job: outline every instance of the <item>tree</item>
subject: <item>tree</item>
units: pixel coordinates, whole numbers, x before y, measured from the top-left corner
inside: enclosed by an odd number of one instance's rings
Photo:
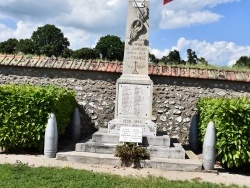
[[[175,50],[174,51],[170,51],[167,57],[167,58],[169,62],[169,63],[174,64],[180,64],[181,63],[181,59],[179,51]]]
[[[0,52],[3,53],[10,54],[14,54],[16,52],[16,48],[18,43],[18,40],[14,38],[11,38],[6,41],[0,43]]]
[[[150,62],[153,63],[154,63],[158,64],[160,60],[157,58],[156,58],[154,54],[149,53]]]
[[[243,68],[250,68],[250,57],[245,56],[241,56],[236,62],[235,65],[232,66],[234,67],[238,68],[236,67]]]
[[[46,25],[42,27],[38,27],[37,31],[33,32],[31,39],[34,44],[34,49],[36,54],[40,55],[43,54],[50,57],[51,55],[58,56],[63,55],[63,52],[70,44],[67,38],[64,37],[64,35],[61,30],[53,25],[47,24]]]
[[[100,54],[101,54],[103,59],[112,60],[116,60],[121,61],[123,60],[124,50],[124,46],[125,46],[124,42],[122,42],[120,38],[116,36],[110,35],[106,35],[108,36],[102,37],[100,38],[95,48],[96,51]]]
[[[207,66],[208,64],[208,63],[204,57],[200,57],[202,58],[198,58],[198,62],[203,65]]]
[[[161,63],[162,62],[165,64],[172,65],[185,64],[185,61],[181,60],[180,54],[179,51],[175,50],[172,51],[171,50],[167,56],[163,56],[161,59]]]
[[[196,54],[194,53],[196,52],[191,50],[193,49],[187,49],[187,58],[188,58],[187,62],[190,64],[197,64],[198,63],[198,59]]]
[[[17,51],[20,52],[24,53],[25,54],[32,54],[36,53],[34,51],[34,45],[31,39],[20,39],[17,45]]]
[[[167,56],[164,56],[163,61],[165,64],[176,64],[174,65],[179,64],[181,63],[181,59],[179,51],[175,50],[172,51],[171,50]]]
[[[96,51],[96,50],[89,48],[81,48],[81,49],[74,51],[73,50],[72,58],[79,59],[94,59],[99,58],[99,54]]]
[[[0,53],[5,53],[4,50],[4,42],[0,42]]]
[[[63,51],[62,57],[64,58],[68,58],[71,57],[72,53],[73,55],[73,50],[69,49],[70,48],[65,48]]]

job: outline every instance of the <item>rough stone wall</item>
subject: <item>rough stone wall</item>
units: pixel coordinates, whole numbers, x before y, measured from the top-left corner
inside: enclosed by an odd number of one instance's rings
[[[153,76],[152,79],[154,83],[153,117],[157,124],[159,129],[167,132],[171,137],[178,138],[179,141],[183,143],[187,143],[188,139],[189,129],[192,117],[197,111],[196,104],[200,97],[242,97],[240,96],[250,97],[250,83],[215,80],[208,80],[198,79],[184,78]]]
[[[120,77],[120,73],[79,70],[57,69],[40,68],[9,66],[0,66],[0,84],[4,84],[13,83],[17,84],[26,83],[37,85],[46,84],[44,85],[51,84],[67,87],[76,91],[76,97],[81,107],[82,125],[83,134],[91,127],[99,128],[100,127],[107,127],[108,121],[114,119],[115,99],[116,90],[115,85],[116,80]],[[158,126],[158,130],[167,132],[171,137],[178,138],[180,142],[187,143],[188,139],[188,133],[191,119],[193,114],[197,113],[196,104],[199,97],[219,97],[223,96],[228,97],[250,96],[250,82],[245,82],[201,79],[181,77],[161,76],[152,75],[151,78],[153,80],[154,84],[153,114],[152,119]]]

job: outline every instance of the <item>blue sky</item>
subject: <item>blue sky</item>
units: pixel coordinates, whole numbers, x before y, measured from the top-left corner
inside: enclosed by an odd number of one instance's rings
[[[250,56],[250,28],[249,24],[250,12],[250,0],[175,0],[163,6],[161,0],[150,0],[150,51],[159,58],[168,55],[169,51],[176,49],[180,52],[182,59],[186,59],[186,50],[190,48],[195,51],[198,57],[203,57],[211,64],[223,66],[232,65],[243,55]],[[128,0],[41,0],[37,1],[31,0],[0,0],[0,42],[7,40],[9,38],[30,38],[32,34],[37,28],[46,24],[52,24],[61,29],[64,34],[70,41],[70,48],[74,50],[84,47],[94,47],[100,37],[110,34],[118,36],[124,41],[126,22]]]
[[[248,18],[250,18],[250,1],[242,0],[243,1],[221,5],[211,9],[212,11],[222,15],[222,18],[216,22],[207,24],[193,25],[188,27],[171,29],[167,30],[158,30],[152,31],[152,40],[157,40],[157,37],[161,36],[165,36],[165,41],[160,40],[161,44],[158,45],[158,48],[164,49],[165,47],[164,42],[168,42],[170,46],[175,44],[177,40],[181,37],[189,38],[190,39],[205,40],[211,43],[215,41],[232,41],[240,45],[250,45],[250,28]],[[167,4],[165,8],[168,9]],[[171,3],[177,3],[176,1]]]

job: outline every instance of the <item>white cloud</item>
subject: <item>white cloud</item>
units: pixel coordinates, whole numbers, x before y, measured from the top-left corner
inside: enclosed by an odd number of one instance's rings
[[[38,1],[30,0],[0,0],[0,20],[1,18],[1,14],[17,21],[29,22],[36,26],[38,25],[37,22],[46,24],[47,23],[54,24],[57,26],[82,29],[88,32],[103,34],[113,33],[123,37],[126,23],[127,7],[127,0],[83,0],[85,1],[77,0],[42,0]],[[186,27],[199,24],[203,24],[215,22],[222,18],[222,15],[212,12],[211,8],[219,4],[240,1],[238,0],[175,0],[163,7],[160,0],[150,0],[150,8],[151,14],[150,16],[152,28],[157,28],[159,27],[163,29]]]
[[[166,49],[162,51],[161,50],[152,48],[153,49],[149,49],[150,53],[154,54],[156,57],[157,58],[162,58],[163,56],[167,56],[169,54],[170,50],[168,49]]]
[[[107,5],[111,7],[115,7],[119,2],[119,0],[109,0],[107,3]]]
[[[190,13],[191,12],[183,11],[175,12],[170,10],[166,10],[162,12],[162,19],[160,23],[160,28],[168,29],[172,29],[184,27],[188,27],[193,25],[202,24],[206,24],[218,21],[222,16],[219,15],[211,12],[209,11],[198,11]]]
[[[63,32],[65,37],[67,37],[70,42],[70,48],[74,50],[79,49],[85,47],[89,47],[94,48],[96,43],[96,39],[101,37],[101,35],[93,34],[87,32],[80,29],[75,28],[63,27],[61,29]]]
[[[170,3],[164,6],[164,8],[161,12],[161,19],[159,25],[160,29],[170,29],[188,27],[193,25],[202,24],[206,24],[216,22],[220,20],[223,16],[217,13],[213,12],[212,13],[212,8],[218,5],[219,4],[223,4],[233,2],[237,2],[241,0],[175,0]]]
[[[0,32],[0,41],[3,41],[7,39],[12,37],[13,30],[5,25],[4,24],[0,24],[0,31],[4,31],[5,32]]]
[[[155,49],[151,49],[151,53],[155,54],[157,58],[161,58],[164,55],[168,55],[169,51],[175,49],[179,51],[182,57],[182,59],[187,60],[186,55],[187,57],[186,53],[187,49],[191,49],[195,52],[198,57],[203,57],[209,62],[207,63],[216,65],[225,66],[231,66],[242,56],[250,56],[250,46],[239,46],[232,42],[220,41],[216,41],[212,43],[209,43],[205,41],[192,40],[188,40],[184,38],[180,38],[178,41],[176,46],[172,47],[172,49],[166,49],[162,51],[157,50]]]
[[[5,32],[0,32],[0,41],[4,41],[10,38],[23,39],[32,37],[31,36],[33,31],[34,31],[38,28],[29,22],[19,21],[18,23],[17,21],[16,28],[14,29],[10,28],[5,25],[1,24],[0,25],[0,30]]]
[[[126,6],[127,2],[125,1],[111,0],[107,1],[93,0],[86,0],[82,1],[76,0],[69,0],[70,6],[74,9],[70,13],[57,18],[57,22],[65,26],[73,26],[78,28],[88,30],[97,33],[101,33],[113,30],[118,30],[121,26],[125,25],[126,19],[126,13],[127,11]]]
[[[13,34],[14,34],[15,38],[19,39],[30,38],[33,32],[34,31],[38,28],[32,24],[28,22],[19,21],[17,24],[17,27]]]
[[[62,15],[64,13],[68,13],[71,11],[72,7],[70,7],[68,1],[66,0],[42,0],[38,1],[30,0],[11,0],[5,1],[1,0],[0,5],[0,12],[13,18],[32,21],[39,19],[49,19],[49,18]]]

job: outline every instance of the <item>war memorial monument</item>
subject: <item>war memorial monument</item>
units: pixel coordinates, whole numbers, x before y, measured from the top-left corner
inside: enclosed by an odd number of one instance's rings
[[[101,129],[92,135],[91,139],[84,140],[76,144],[74,152],[59,152],[56,159],[63,160],[68,160],[77,162],[88,163],[106,164],[117,165],[118,158],[114,157],[114,152],[117,145],[121,145],[125,142],[133,142],[147,148],[150,153],[151,160],[143,164],[147,167],[158,168],[166,170],[201,171],[201,164],[195,160],[185,159],[186,153],[180,143],[172,143],[170,137],[167,135],[157,133],[157,125],[151,120],[152,114],[153,83],[148,74],[149,50],[149,0],[128,0],[128,11],[125,44],[124,58],[123,63],[122,74],[116,83],[116,95],[114,119],[108,122],[108,129]],[[178,159],[177,161],[172,159]]]

